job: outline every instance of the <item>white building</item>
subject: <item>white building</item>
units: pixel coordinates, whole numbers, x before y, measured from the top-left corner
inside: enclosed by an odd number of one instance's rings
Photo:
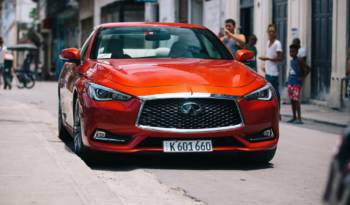
[[[29,27],[33,20],[30,17],[30,13],[37,5],[31,0],[2,0],[2,10],[0,34],[3,38],[6,45],[12,45],[16,44],[18,40],[24,38],[25,33],[24,31]]]
[[[26,35],[28,30],[32,25],[33,21],[30,16],[30,14],[35,7],[36,9],[36,4],[31,0],[3,0],[1,3],[1,8],[2,10],[0,18],[1,23],[0,26],[0,35],[3,38],[5,46],[11,46],[15,45],[21,41],[28,40]],[[16,66],[20,66],[24,58],[23,53],[16,53],[14,54],[16,61],[15,59]]]

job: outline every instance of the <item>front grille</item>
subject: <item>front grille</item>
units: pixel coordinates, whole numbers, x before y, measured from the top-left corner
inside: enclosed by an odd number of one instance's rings
[[[233,126],[241,124],[242,122],[236,103],[232,100],[208,98],[196,98],[192,99],[163,99],[149,100],[145,101],[139,119],[138,124],[143,126],[159,128],[186,129],[210,129]],[[196,108],[201,110],[197,112],[192,112],[185,114],[183,110],[183,106],[188,103],[195,104]]]
[[[221,147],[244,147],[244,145],[233,137],[217,137],[189,138],[179,138],[159,137],[150,137],[148,138],[147,138],[138,145],[137,144],[137,148],[159,148],[163,147],[163,141],[170,140],[211,140],[214,148]]]

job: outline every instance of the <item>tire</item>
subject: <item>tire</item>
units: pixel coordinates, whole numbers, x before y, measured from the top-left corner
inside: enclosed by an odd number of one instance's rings
[[[35,84],[35,80],[32,74],[28,74],[26,78],[27,82],[25,87],[28,89],[29,89],[33,88]]]
[[[74,106],[74,114],[73,119],[74,123],[73,128],[73,149],[74,151],[82,160],[91,162],[90,161],[92,160],[91,151],[86,148],[83,143],[82,138],[82,134],[81,119],[79,102],[77,99]]]
[[[65,127],[63,123],[62,117],[62,113],[60,103],[59,101],[58,110],[58,137],[63,141],[72,140],[72,136],[69,133]]]
[[[248,153],[243,153],[243,159],[245,162],[259,164],[268,164],[273,158],[276,152],[276,147],[275,149],[269,150],[259,151]]]

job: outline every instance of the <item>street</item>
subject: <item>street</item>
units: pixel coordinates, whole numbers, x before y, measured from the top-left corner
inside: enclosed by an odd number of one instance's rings
[[[338,136],[342,128],[308,122],[303,126],[280,123],[280,140],[277,152],[271,163],[267,166],[243,164],[229,156],[164,156],[154,155],[136,156],[102,155],[103,163],[86,164],[70,150],[71,142],[62,142],[57,136],[57,82],[39,82],[32,90],[20,90],[16,89],[9,91],[0,90],[0,143],[3,147],[0,151],[0,204],[211,204],[215,205],[234,204],[284,205],[293,204],[313,205],[321,204],[321,198],[325,187],[330,159],[336,147]]]

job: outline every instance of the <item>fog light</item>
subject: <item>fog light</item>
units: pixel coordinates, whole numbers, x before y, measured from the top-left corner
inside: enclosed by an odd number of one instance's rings
[[[106,133],[103,131],[97,130],[94,135],[94,139],[99,140],[100,140],[106,137]]]
[[[266,141],[274,139],[275,137],[273,130],[271,128],[266,130],[265,130],[260,133],[255,134],[251,135],[250,135],[246,138],[251,142],[255,142]]]
[[[128,143],[131,139],[131,137],[129,136],[125,136],[115,135],[111,133],[103,131],[104,130],[96,130],[93,137],[95,139],[93,140],[100,141],[114,143],[120,144],[124,144]]]
[[[264,131],[263,131],[262,135],[263,133],[263,136],[268,137],[274,137],[274,134],[272,129],[268,129]]]

